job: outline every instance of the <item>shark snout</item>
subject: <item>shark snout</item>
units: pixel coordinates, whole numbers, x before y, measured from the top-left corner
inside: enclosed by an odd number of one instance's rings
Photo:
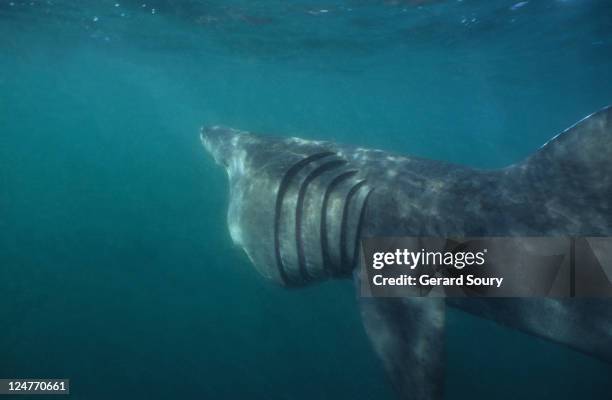
[[[229,164],[229,160],[232,156],[232,146],[235,142],[236,132],[232,129],[215,125],[217,126],[202,127],[200,135],[202,144],[205,148],[214,158],[217,164],[221,165],[227,168]]]

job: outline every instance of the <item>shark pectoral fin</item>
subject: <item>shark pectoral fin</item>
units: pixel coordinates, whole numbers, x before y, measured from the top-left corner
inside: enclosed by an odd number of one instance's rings
[[[444,339],[445,323],[445,299],[435,298],[369,298],[361,297],[360,302],[360,309],[366,331],[378,356],[381,358],[395,388],[402,399],[427,400],[441,399],[443,397],[445,349]]]
[[[551,232],[537,232],[541,234],[548,233],[552,234],[573,235],[592,234],[598,232],[609,232],[612,221],[612,213],[609,208],[612,195],[612,105],[586,117],[553,138],[538,151],[522,162],[504,169],[505,177],[501,186],[511,198],[514,204],[525,204],[529,206],[525,215],[539,220],[542,226],[551,225],[555,227]],[[512,196],[511,191],[519,194]]]

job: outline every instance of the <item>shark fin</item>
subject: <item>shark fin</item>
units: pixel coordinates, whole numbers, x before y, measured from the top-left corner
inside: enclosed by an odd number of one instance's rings
[[[523,232],[528,233],[570,235],[597,235],[601,232],[608,232],[612,223],[612,210],[609,203],[612,198],[612,105],[586,117],[548,141],[541,149],[523,161],[503,170],[502,187],[520,194],[513,199],[514,204],[521,203],[527,206],[530,216],[539,220],[538,226],[549,226],[545,232]]]
[[[359,297],[360,310],[365,329],[375,351],[381,360],[399,397],[403,399],[426,400],[443,399],[445,351],[445,300],[440,298],[377,298]]]

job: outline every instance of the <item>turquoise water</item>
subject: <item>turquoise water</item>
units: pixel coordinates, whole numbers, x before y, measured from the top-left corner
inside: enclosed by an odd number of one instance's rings
[[[298,399],[393,399],[389,383],[362,330],[351,282],[333,282],[292,292],[260,279],[240,250],[232,245],[225,224],[227,184],[224,172],[203,152],[197,133],[202,124],[222,124],[250,130],[344,142],[481,167],[500,167],[522,159],[563,128],[612,101],[612,4],[606,0],[472,1],[122,1],[0,1],[0,361],[0,377],[69,377],[73,399],[141,398]],[[609,398],[612,367],[562,347],[452,311],[448,331],[447,398]]]

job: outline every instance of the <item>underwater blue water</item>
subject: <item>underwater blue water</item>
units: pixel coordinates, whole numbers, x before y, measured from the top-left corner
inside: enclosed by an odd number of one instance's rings
[[[202,124],[222,124],[249,130],[345,142],[480,167],[500,167],[521,160],[562,129],[612,101],[612,3],[603,0],[336,1],[12,1],[0,0],[0,377],[70,377],[72,399],[144,398],[287,399],[393,399],[392,389],[361,327],[352,282],[340,281],[294,291],[277,287],[258,276],[243,253],[232,244],[225,223],[227,188],[225,174],[202,150],[197,131]],[[612,367],[574,351],[453,311],[449,317],[446,391],[448,399],[610,398]]]

